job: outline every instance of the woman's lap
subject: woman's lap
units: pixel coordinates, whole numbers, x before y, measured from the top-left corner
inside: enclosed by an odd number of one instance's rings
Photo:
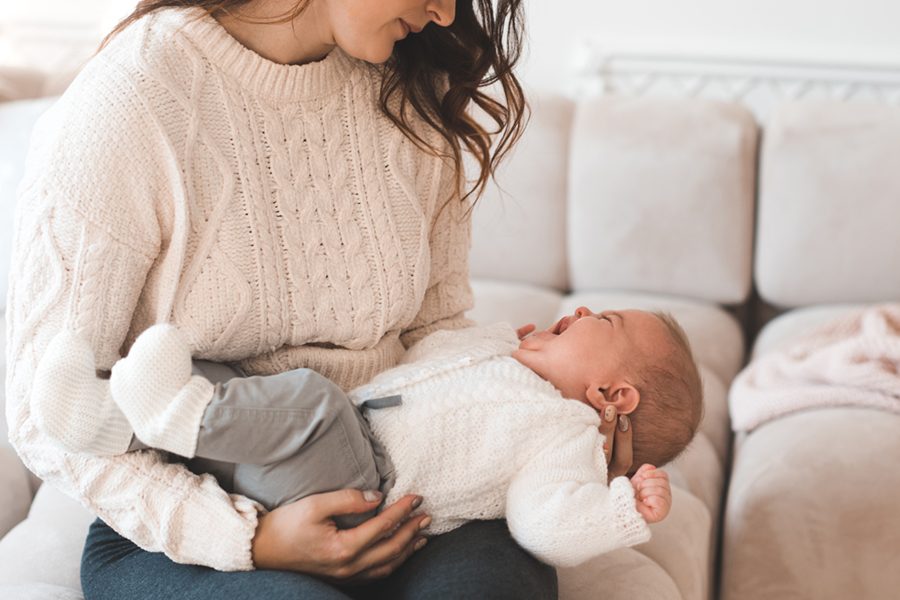
[[[263,598],[274,600],[323,600],[357,598],[425,599],[429,598],[542,599],[556,598],[556,575],[552,568],[540,563],[523,551],[511,538],[503,521],[473,522],[434,539],[387,579],[362,587],[337,588],[303,574],[280,571],[220,572],[203,567],[174,563],[162,554],[143,551],[98,520],[91,525],[82,560],[82,583],[86,600],[122,599],[149,600],[176,598],[188,600],[208,600],[226,597],[232,600]]]

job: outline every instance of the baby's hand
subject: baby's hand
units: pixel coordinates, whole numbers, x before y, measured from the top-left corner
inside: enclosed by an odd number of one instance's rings
[[[527,324],[522,326],[517,329],[517,335],[519,340],[523,339],[536,330],[536,326],[533,324]]]
[[[655,523],[664,519],[669,513],[672,502],[672,496],[667,473],[649,464],[643,464],[630,480],[635,491],[636,507],[639,513],[643,516],[647,523]]]

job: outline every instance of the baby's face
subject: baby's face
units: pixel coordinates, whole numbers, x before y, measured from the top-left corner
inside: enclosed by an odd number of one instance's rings
[[[613,389],[617,383],[624,381],[629,383],[630,361],[639,351],[649,355],[671,344],[664,323],[654,314],[638,310],[608,311],[596,313],[585,307],[580,307],[571,315],[565,316],[548,329],[536,332],[523,339],[513,356],[555,386],[567,398],[589,403],[587,388]]]

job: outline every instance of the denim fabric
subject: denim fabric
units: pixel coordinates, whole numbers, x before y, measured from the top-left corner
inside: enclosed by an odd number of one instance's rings
[[[98,519],[91,525],[82,557],[81,577],[85,600],[219,600],[223,598],[230,600],[335,600],[339,599],[444,600],[468,599],[489,600],[551,600],[557,598],[557,583],[555,570],[531,557],[512,540],[504,521],[475,521],[431,540],[424,549],[416,553],[389,578],[363,586],[334,586],[310,576],[291,572],[262,570],[233,573],[220,572],[204,567],[174,563],[163,554],[146,552],[118,534]]]

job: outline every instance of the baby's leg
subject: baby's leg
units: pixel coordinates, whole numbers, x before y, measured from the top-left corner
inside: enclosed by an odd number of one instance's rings
[[[217,474],[223,486],[257,500],[269,509],[308,495],[346,488],[381,489],[382,479],[391,469],[384,461],[361,414],[341,389],[328,379],[309,369],[298,369],[275,375],[242,377],[225,365],[195,359],[194,369],[215,384],[215,394],[203,415],[198,438],[196,457],[191,466]],[[343,523],[348,526],[365,519],[359,518]],[[223,468],[222,463],[232,463],[231,469]],[[204,460],[219,463],[204,465]]]

